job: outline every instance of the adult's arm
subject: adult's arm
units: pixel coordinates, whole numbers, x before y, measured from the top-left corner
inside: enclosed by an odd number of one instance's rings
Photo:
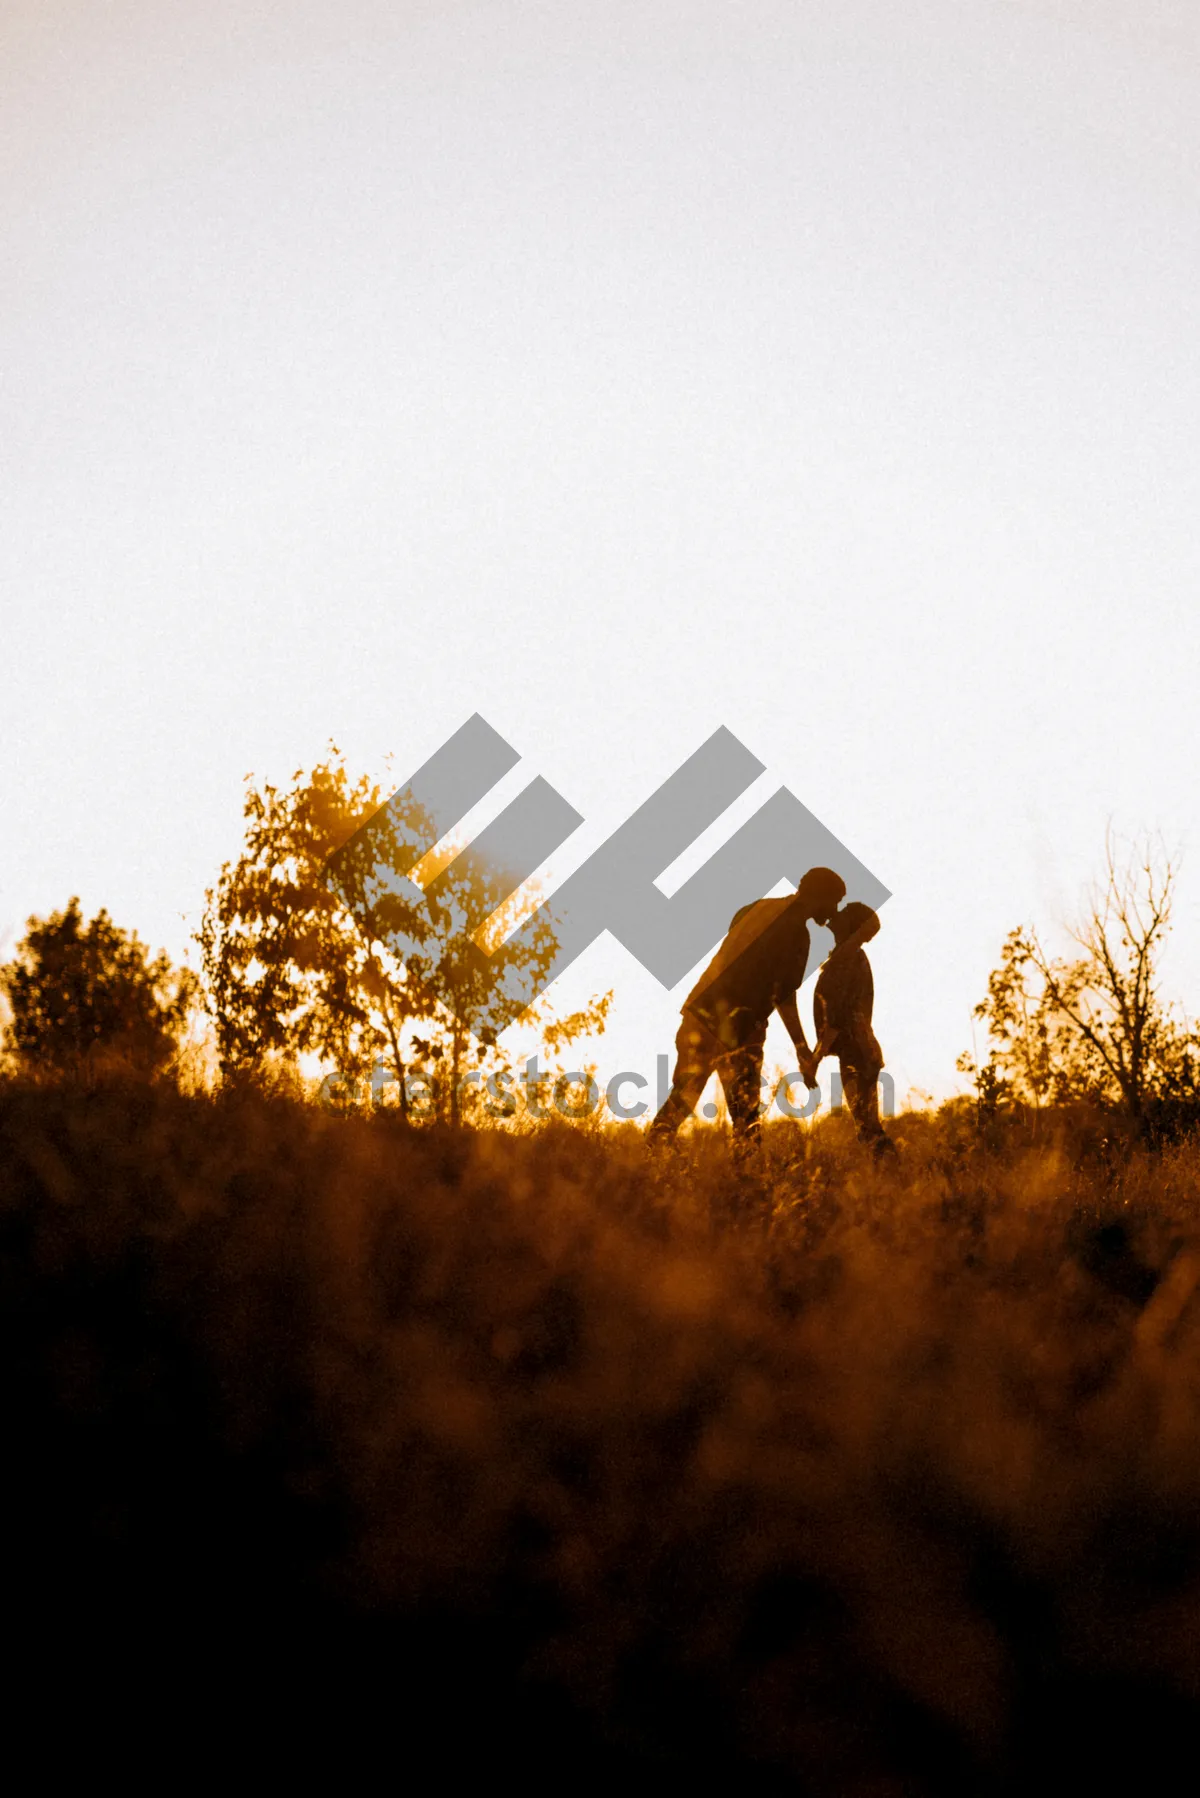
[[[786,1028],[799,1057],[800,1072],[807,1074],[807,1068],[810,1058],[810,1053],[797,1006],[796,995],[791,996],[778,1002],[776,1009]]]

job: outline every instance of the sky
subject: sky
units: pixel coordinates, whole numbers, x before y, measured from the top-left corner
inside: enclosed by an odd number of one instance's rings
[[[1184,854],[1167,985],[1200,1013],[1200,868],[1196,862],[1195,706],[1200,657],[1200,12],[1192,0],[746,0],[440,3],[7,0],[0,12],[0,950],[72,893],[182,959],[220,865],[239,851],[244,775],[284,783],[336,741],[354,768],[406,775],[477,710],[524,756],[495,802],[542,773],[585,817],[547,875],[568,873],[721,724],[767,768],[724,830],[785,784],[892,890],[875,944],[876,1027],[899,1092],[946,1096],[1005,933],[1029,919],[1053,937],[1102,863],[1105,830],[1157,829]],[[605,938],[563,979],[562,1003],[614,988],[603,1066],[647,1067],[672,1044],[680,1001]]]

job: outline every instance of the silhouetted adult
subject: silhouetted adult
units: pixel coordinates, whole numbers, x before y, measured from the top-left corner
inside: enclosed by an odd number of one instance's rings
[[[895,1154],[895,1146],[881,1125],[878,1103],[878,1078],[884,1064],[881,1050],[873,1030],[873,975],[864,947],[881,929],[878,914],[864,903],[852,902],[833,914],[830,923],[836,946],[819,974],[813,1000],[815,1047],[811,1059],[801,1058],[800,1068],[811,1087],[820,1061],[830,1051],[838,1057],[843,1091],[860,1139],[882,1155]]]
[[[692,1112],[712,1072],[718,1073],[736,1136],[750,1140],[758,1130],[763,1049],[770,1014],[777,1009],[804,1066],[810,1059],[795,996],[805,977],[810,949],[809,920],[825,925],[847,891],[841,876],[826,868],[814,868],[804,875],[794,896],[760,900],[742,908],[734,916],[721,947],[685,1000],[676,1041],[676,1063],[671,1093],[651,1124],[651,1134],[672,1134]]]

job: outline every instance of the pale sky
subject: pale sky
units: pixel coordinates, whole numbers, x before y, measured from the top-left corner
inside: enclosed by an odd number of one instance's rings
[[[877,1029],[898,1088],[950,1093],[987,975],[1010,926],[1062,918],[1102,859],[1105,825],[1157,827],[1186,849],[1170,986],[1200,1012],[1200,900],[1194,759],[1200,644],[1200,10],[1193,0],[943,0],[936,4],[559,0],[555,4],[6,0],[0,13],[1,739],[0,949],[72,893],[180,957],[222,860],[238,852],[243,774],[283,781],[337,740],[356,767],[407,774],[476,709],[513,743],[584,815],[565,873],[721,723],[768,764],[750,803],[785,783],[893,890],[876,943]],[[608,940],[576,965],[571,992],[618,990],[604,1066],[646,1067],[672,1043],[679,1003]]]

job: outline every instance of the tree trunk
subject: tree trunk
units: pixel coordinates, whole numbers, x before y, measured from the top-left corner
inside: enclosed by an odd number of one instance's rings
[[[463,1033],[456,1019],[452,1034],[450,1115],[452,1127],[457,1129],[461,1123],[460,1090],[461,1067],[463,1044]]]
[[[385,1005],[384,1014],[393,1056],[394,1065],[400,1089],[399,1110],[402,1121],[406,1124],[410,1121],[405,1065],[400,1050],[398,1037],[389,1008]]]

